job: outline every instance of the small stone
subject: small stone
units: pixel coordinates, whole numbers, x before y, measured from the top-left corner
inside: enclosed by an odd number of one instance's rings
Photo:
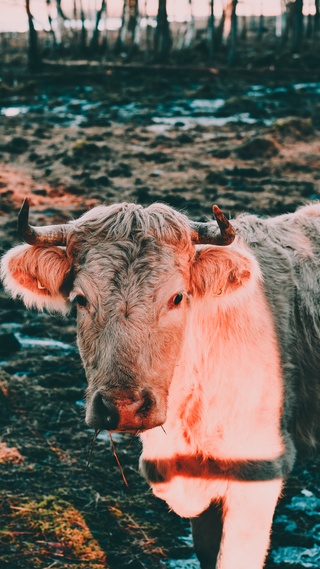
[[[108,173],[110,177],[130,177],[132,176],[132,172],[130,166],[126,163],[120,163],[112,169]]]
[[[104,186],[109,186],[110,184],[110,180],[108,176],[106,175],[101,175],[96,178],[96,182]]]
[[[248,159],[248,160],[261,157],[261,158],[265,158],[274,156],[278,154],[280,150],[278,145],[276,141],[271,138],[256,137],[248,140],[238,147],[235,151],[238,156],[242,159]]]
[[[37,189],[33,189],[32,192],[33,194],[38,195],[46,196],[47,194],[47,190],[44,188],[35,188]]]
[[[158,169],[156,169],[152,171],[150,175],[152,177],[161,177],[163,175],[163,171]]]
[[[26,139],[22,137],[16,136],[17,137],[13,137],[11,141],[7,144],[5,149],[11,153],[20,154],[24,153],[28,148],[29,146],[29,141]]]

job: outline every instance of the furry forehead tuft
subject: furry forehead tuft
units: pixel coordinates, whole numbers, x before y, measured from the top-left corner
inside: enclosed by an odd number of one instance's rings
[[[77,220],[73,222],[73,231],[71,232],[70,239],[71,244],[79,239],[89,241],[89,242],[99,236],[99,239],[126,240],[133,236],[142,238],[152,236],[159,244],[164,243],[169,245],[178,246],[181,250],[191,245],[191,232],[189,228],[188,218],[184,215],[164,204],[156,203],[144,208],[140,205],[129,203],[122,203],[108,206],[98,206],[89,211]]]

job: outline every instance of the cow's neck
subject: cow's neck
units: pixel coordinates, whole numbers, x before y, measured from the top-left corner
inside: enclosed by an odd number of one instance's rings
[[[213,298],[211,306],[207,298],[194,302],[186,331],[182,352],[169,390],[167,420],[164,426],[167,435],[165,444],[169,453],[172,445],[172,452],[207,452],[208,456],[217,455],[221,457],[248,458],[259,458],[262,451],[264,459],[270,452],[270,458],[282,451],[280,432],[280,419],[282,403],[282,383],[278,350],[271,314],[261,291],[257,289],[245,302],[221,309],[217,300]]]

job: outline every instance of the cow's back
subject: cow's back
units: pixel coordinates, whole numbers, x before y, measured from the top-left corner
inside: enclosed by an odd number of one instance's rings
[[[285,404],[283,418],[283,428],[292,434],[298,449],[304,452],[316,447],[319,440],[320,430],[320,305],[319,301],[320,291],[320,203],[302,208],[295,213],[272,218],[262,219],[249,215],[244,215],[235,220],[234,226],[250,247],[259,261],[264,279],[264,287],[273,315],[280,347],[285,383]]]

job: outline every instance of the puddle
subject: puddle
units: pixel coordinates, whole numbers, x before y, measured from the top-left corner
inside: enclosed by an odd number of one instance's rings
[[[98,108],[102,104],[95,102],[90,102],[85,98],[81,99],[76,97],[60,96],[56,97],[42,93],[33,104],[17,106],[11,105],[0,107],[0,115],[7,117],[9,119],[27,113],[46,114],[46,119],[51,122],[56,122],[68,126],[80,126],[87,120],[87,114]],[[91,91],[86,88],[85,92]]]
[[[88,101],[80,99],[70,99],[66,98],[62,103],[55,106],[51,106],[51,108],[46,110],[49,120],[56,120],[56,118],[60,118],[59,123],[68,126],[74,126],[78,127],[85,123],[87,118],[86,114],[93,110],[98,109],[100,103],[89,103]]]
[[[216,98],[218,99],[196,99],[192,100],[189,106],[195,112],[200,112],[213,113],[222,108],[225,102],[225,100],[221,98]]]
[[[261,97],[264,96],[282,94],[287,93],[291,90],[299,92],[300,91],[306,91],[313,94],[318,95],[320,94],[320,82],[311,82],[309,83],[292,83],[291,88],[285,87],[268,88],[263,85],[255,85],[251,86],[247,93],[247,96]]]
[[[80,127],[88,124],[104,126],[105,121],[125,123],[132,120],[141,121],[151,131],[162,132],[177,125],[186,130],[198,126],[209,126],[221,127],[227,124],[240,122],[252,125],[258,123],[270,126],[276,118],[264,118],[252,116],[249,112],[239,112],[224,116],[215,116],[228,100],[220,97],[209,99],[173,99],[169,102],[147,107],[135,101],[126,104],[108,105],[104,102],[90,101],[90,88],[85,86],[75,90],[70,96],[48,89],[36,98],[32,104],[28,105],[9,104],[0,108],[0,114],[8,119],[30,112],[41,114],[45,113],[46,120],[60,125]],[[267,88],[262,85],[252,85],[244,96],[246,98],[263,99],[259,104],[268,107],[271,100],[274,108],[280,105],[284,95],[297,94],[305,92],[312,96],[318,97],[320,93],[320,83],[314,82],[312,83],[295,83],[288,87]]]
[[[13,322],[9,322],[7,323],[2,323],[1,326],[1,333],[14,333],[21,329],[22,325],[19,323]]]
[[[191,117],[180,116],[168,117],[154,117],[152,120],[157,124],[147,127],[147,130],[159,132],[159,130],[164,131],[176,126],[180,127],[183,130],[187,130],[199,125],[202,126],[216,126],[221,127],[229,123],[238,123],[240,122],[248,124],[254,124],[258,121],[250,116],[249,113],[240,113],[229,117],[209,117],[205,116]],[[262,120],[263,124],[267,125],[273,123],[271,121]],[[161,129],[158,129],[160,125]]]
[[[199,569],[200,567],[199,562],[197,558],[195,553],[186,559],[171,559],[163,563],[164,567],[171,569]],[[191,532],[186,536],[182,536],[178,538],[183,544],[193,548],[193,541],[192,536]]]
[[[316,568],[320,567],[320,551],[319,547],[314,547],[310,549],[306,549],[299,547],[280,547],[272,552],[271,556],[275,564],[285,563],[289,565],[300,565],[301,567],[312,568]]]
[[[115,443],[123,442],[126,438],[124,434],[119,432],[112,432],[111,434],[112,438]],[[97,437],[97,440],[99,440],[110,443],[110,437],[108,432],[106,431],[101,431]]]
[[[183,130],[188,130],[198,126],[211,126],[222,127],[229,123],[240,123],[253,124],[260,122],[266,125],[272,124],[272,120],[267,120],[257,119],[253,117],[247,112],[238,113],[227,116],[215,116],[216,112],[223,108],[225,100],[220,97],[215,99],[195,99],[188,101],[184,101],[179,104],[167,105],[158,105],[157,110],[157,115],[152,118],[152,125],[148,126],[147,130],[158,132],[163,132],[173,127],[179,127]]]
[[[36,347],[38,346],[47,347],[59,350],[70,351],[77,351],[76,347],[54,339],[46,338],[42,339],[34,337],[25,336],[17,332],[16,331],[15,335],[22,347]]]
[[[12,107],[8,107],[0,109],[0,115],[3,115],[7,117],[13,117],[18,116],[18,115],[27,113],[30,109],[30,107],[26,106],[10,106]]]
[[[320,509],[320,499],[315,496],[311,491],[307,490],[302,490],[301,492],[302,496],[294,496],[291,501],[286,507],[286,509],[305,512],[304,513],[309,516],[315,515],[319,515]]]
[[[197,569],[201,568],[195,554],[190,558],[185,560],[186,559],[170,560],[163,566],[169,569]]]
[[[124,441],[128,442],[128,435],[127,433],[115,432],[111,432],[111,434],[112,438],[115,443],[123,443]],[[111,446],[109,432],[107,431],[100,431],[97,437],[97,440],[103,441],[107,443]],[[76,401],[76,405],[80,407],[85,407],[85,402],[81,400],[77,400],[79,401]],[[93,436],[95,432],[94,429],[88,429],[88,432]]]

